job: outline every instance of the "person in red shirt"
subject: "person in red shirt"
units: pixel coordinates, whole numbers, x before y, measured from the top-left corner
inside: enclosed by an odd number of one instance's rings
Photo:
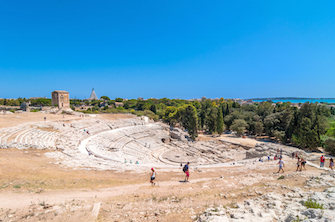
[[[324,167],[325,157],[322,155],[320,159],[320,167],[323,168]]]

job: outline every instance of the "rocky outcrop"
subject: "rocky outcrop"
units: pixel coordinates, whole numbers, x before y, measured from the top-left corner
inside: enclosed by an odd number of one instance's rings
[[[210,221],[230,222],[237,221],[253,221],[257,222],[268,221],[276,221],[291,222],[295,221],[322,222],[335,221],[335,187],[331,187],[324,190],[323,192],[305,191],[299,188],[291,189],[291,192],[282,194],[272,193],[268,193],[256,198],[247,200],[242,203],[239,203],[223,207],[222,206],[207,208],[202,215],[198,218],[197,222]],[[335,181],[334,175],[326,175],[325,178],[329,183],[330,179],[333,185]],[[316,183],[320,183],[324,179],[317,177],[313,177],[309,180],[315,180]]]
[[[304,151],[297,148],[282,145],[278,144],[268,143],[263,143],[261,144],[256,144],[256,146],[246,152],[246,157],[247,159],[256,158],[260,158],[269,156],[282,155],[291,156],[293,152],[294,153],[297,153],[299,157],[300,156],[308,157],[311,156]]]
[[[182,130],[178,128],[174,128],[170,130],[170,134],[171,138],[176,139],[182,141],[188,141],[188,133],[187,133]]]

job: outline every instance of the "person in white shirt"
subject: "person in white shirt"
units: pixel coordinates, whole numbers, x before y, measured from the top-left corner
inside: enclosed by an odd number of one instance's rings
[[[153,185],[155,185],[154,181],[155,179],[156,173],[154,169],[152,167],[151,169],[152,173],[151,171],[151,176],[150,180],[151,178],[150,183]]]
[[[278,173],[279,173],[281,169],[284,174],[283,166],[284,168],[284,163],[282,159],[280,157],[279,163],[278,161],[279,166],[279,170]]]

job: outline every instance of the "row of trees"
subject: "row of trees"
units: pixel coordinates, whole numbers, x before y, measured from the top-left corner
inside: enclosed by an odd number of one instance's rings
[[[19,106],[23,103],[21,102],[30,102],[32,106],[51,106],[51,99],[43,98],[33,99],[19,98],[17,99],[0,99],[0,105],[9,106]]]
[[[295,146],[311,150],[315,150],[320,146],[324,146],[329,152],[335,152],[335,126],[334,109],[330,109],[323,105],[315,103],[306,103],[302,105],[300,109],[291,106],[291,103],[282,103],[273,104],[269,102],[265,102],[253,105],[240,105],[230,100],[224,100],[222,99],[215,101],[204,99],[201,101],[194,101],[189,104],[178,107],[172,106],[168,106],[163,111],[162,120],[171,125],[179,124],[189,131],[191,136],[197,135],[196,129],[205,133],[215,134],[216,133],[221,134],[225,129],[235,131],[239,134],[259,135],[267,136],[278,140],[285,144],[289,143]],[[196,115],[184,113],[185,117],[184,119],[180,117],[185,106],[192,107]],[[186,119],[197,120],[196,128],[193,124],[188,125],[183,122]]]

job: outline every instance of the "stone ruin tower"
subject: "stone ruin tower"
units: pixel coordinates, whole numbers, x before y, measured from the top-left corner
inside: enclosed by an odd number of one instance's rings
[[[52,92],[52,106],[57,105],[60,109],[63,108],[70,108],[70,104],[69,93],[66,91],[60,90],[56,90]]]

